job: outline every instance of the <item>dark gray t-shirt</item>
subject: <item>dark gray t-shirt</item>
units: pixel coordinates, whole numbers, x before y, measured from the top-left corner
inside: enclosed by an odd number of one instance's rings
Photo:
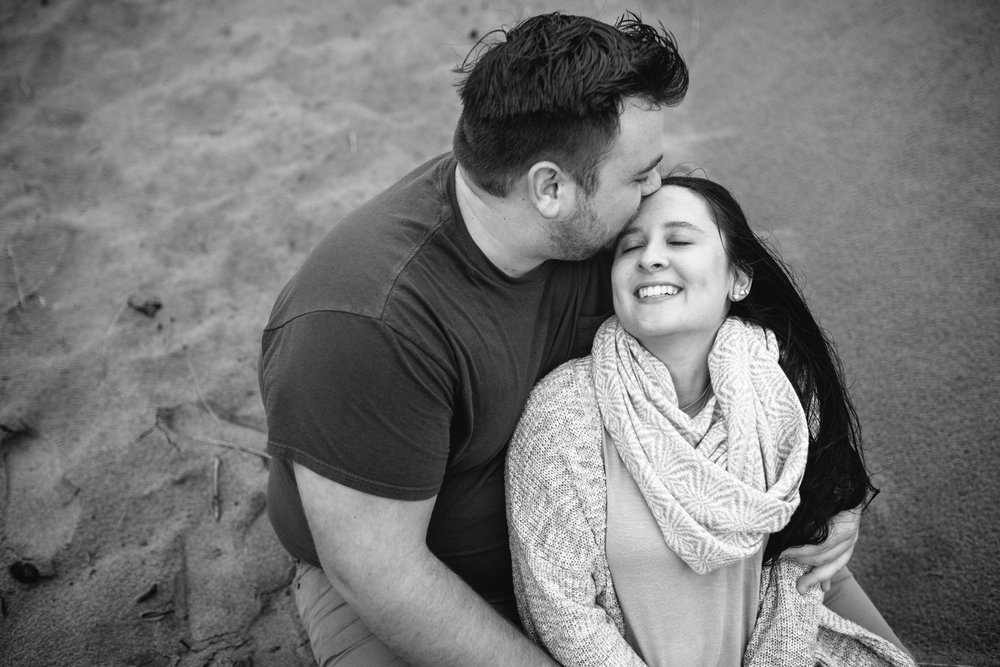
[[[438,495],[426,539],[431,551],[506,615],[515,615],[504,504],[503,471],[505,450],[534,382],[564,361],[588,354],[598,325],[611,313],[609,277],[610,257],[603,255],[584,262],[547,262],[529,274],[514,280],[495,267],[473,242],[460,215],[454,192],[455,159],[448,153],[426,163],[336,225],[281,292],[263,334],[260,380],[268,424],[268,451],[273,455],[268,492],[268,511],[277,536],[293,556],[318,566],[315,547],[306,523],[291,468],[292,460],[338,483],[381,497],[416,500]]]

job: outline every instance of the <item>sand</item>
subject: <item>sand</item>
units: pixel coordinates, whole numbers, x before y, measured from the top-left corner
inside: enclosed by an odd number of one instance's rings
[[[539,11],[558,9],[612,19],[629,6],[673,29],[693,67],[690,98],[666,116],[666,163],[694,162],[731,187],[802,275],[810,299],[843,350],[883,492],[867,521],[855,559],[855,571],[904,640],[925,663],[992,665],[1000,659],[998,602],[997,451],[997,155],[996,6],[986,2],[846,2],[804,7],[794,2],[574,3],[236,0],[10,1],[0,5],[0,639],[1,665],[308,665],[312,660],[290,596],[291,566],[266,520],[265,424],[256,379],[259,333],[279,289],[322,235],[347,211],[448,145],[459,107],[451,71],[481,33]]]

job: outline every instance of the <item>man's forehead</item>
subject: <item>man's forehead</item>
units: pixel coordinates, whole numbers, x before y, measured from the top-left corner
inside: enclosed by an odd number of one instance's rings
[[[640,102],[627,104],[620,118],[618,136],[608,157],[610,162],[614,161],[626,169],[630,169],[637,174],[648,172],[662,159],[663,150],[662,109]]]

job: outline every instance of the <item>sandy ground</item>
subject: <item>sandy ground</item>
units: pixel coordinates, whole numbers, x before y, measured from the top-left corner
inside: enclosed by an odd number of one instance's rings
[[[450,71],[481,33],[535,12],[558,9],[613,19],[624,6],[603,2],[563,3],[297,0],[5,0],[0,5],[0,654],[1,665],[306,665],[310,655],[289,595],[290,566],[264,514],[264,421],[256,381],[259,332],[277,292],[317,240],[342,214],[448,145],[458,108]],[[923,664],[987,665],[1000,663],[998,385],[998,230],[1000,5],[989,1],[847,0],[836,2],[681,0],[627,4],[674,30],[693,69],[689,100],[665,116],[666,163],[693,162],[735,190],[757,225],[798,269],[807,293],[843,353],[882,493],[866,521],[854,562],[858,577]]]

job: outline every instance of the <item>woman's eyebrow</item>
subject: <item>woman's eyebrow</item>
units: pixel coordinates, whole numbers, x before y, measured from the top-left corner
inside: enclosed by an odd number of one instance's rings
[[[684,220],[667,220],[660,224],[665,228],[670,229],[680,229],[700,234],[704,233],[703,229],[692,223]],[[634,222],[620,232],[616,240],[616,244],[622,240],[633,235],[642,234],[642,229]]]
[[[670,220],[662,222],[662,226],[670,228],[680,228],[692,231],[699,232],[703,230],[694,224],[684,220]]]
[[[624,238],[631,236],[638,235],[642,233],[641,229],[635,225],[630,225],[622,230],[619,234],[617,238],[619,241]]]

